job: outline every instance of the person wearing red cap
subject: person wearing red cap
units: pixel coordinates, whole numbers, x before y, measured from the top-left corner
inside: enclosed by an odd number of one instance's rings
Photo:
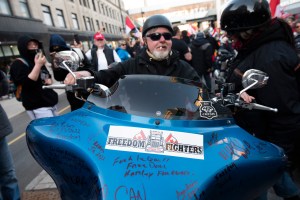
[[[111,63],[116,62],[121,62],[121,60],[115,50],[111,49],[106,45],[106,41],[104,35],[99,32],[98,32],[94,34],[94,47],[86,52],[86,56],[91,62],[94,70],[97,71],[105,69],[108,69],[108,67]]]

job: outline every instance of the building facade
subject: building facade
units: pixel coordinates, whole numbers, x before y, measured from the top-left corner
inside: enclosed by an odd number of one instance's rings
[[[28,34],[43,42],[46,54],[48,50],[50,34],[58,33],[65,39],[67,43],[71,45],[74,38],[74,34],[78,34],[81,41],[83,42],[84,50],[86,50],[92,46],[92,37],[96,31],[100,31],[104,34],[107,41],[112,42],[116,41],[122,38],[125,30],[125,18],[128,14],[124,9],[124,4],[122,0],[0,0],[0,66],[3,67],[10,63],[12,59],[19,56],[16,44],[19,36],[26,34]]]

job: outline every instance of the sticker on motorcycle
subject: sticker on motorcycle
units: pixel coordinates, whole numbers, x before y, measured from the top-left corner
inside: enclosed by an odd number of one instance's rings
[[[105,149],[124,151],[133,152],[153,154],[158,154],[170,156],[189,158],[196,159],[204,159],[203,139],[203,135],[180,132],[161,130],[157,130],[151,129],[130,127],[118,126],[110,126],[108,137],[106,143]]]
[[[211,119],[217,117],[217,113],[216,109],[212,106],[212,102],[208,101],[203,101],[202,100],[201,105],[199,108],[200,117],[208,119]]]

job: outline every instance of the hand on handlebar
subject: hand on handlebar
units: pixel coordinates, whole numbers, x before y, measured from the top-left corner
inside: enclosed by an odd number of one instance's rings
[[[65,78],[64,83],[64,84],[68,85],[72,85],[76,84],[76,79],[83,77],[91,76],[91,73],[87,71],[78,71],[76,72],[72,72],[75,74],[76,78],[70,73],[69,72]]]
[[[254,97],[249,95],[245,92],[244,92],[239,96],[242,98],[245,103],[250,103],[256,98]]]

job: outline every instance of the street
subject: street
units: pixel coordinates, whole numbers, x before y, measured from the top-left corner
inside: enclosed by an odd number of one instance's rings
[[[26,142],[25,133],[26,128],[30,121],[30,119],[26,112],[23,112],[11,118],[10,118],[14,131],[14,132],[7,137],[7,141],[13,157],[20,188],[20,191],[22,194],[26,187],[42,170],[42,169],[34,159],[30,153],[27,146]],[[60,115],[70,111],[68,102],[65,93],[61,93],[63,94],[59,95],[58,111]]]

